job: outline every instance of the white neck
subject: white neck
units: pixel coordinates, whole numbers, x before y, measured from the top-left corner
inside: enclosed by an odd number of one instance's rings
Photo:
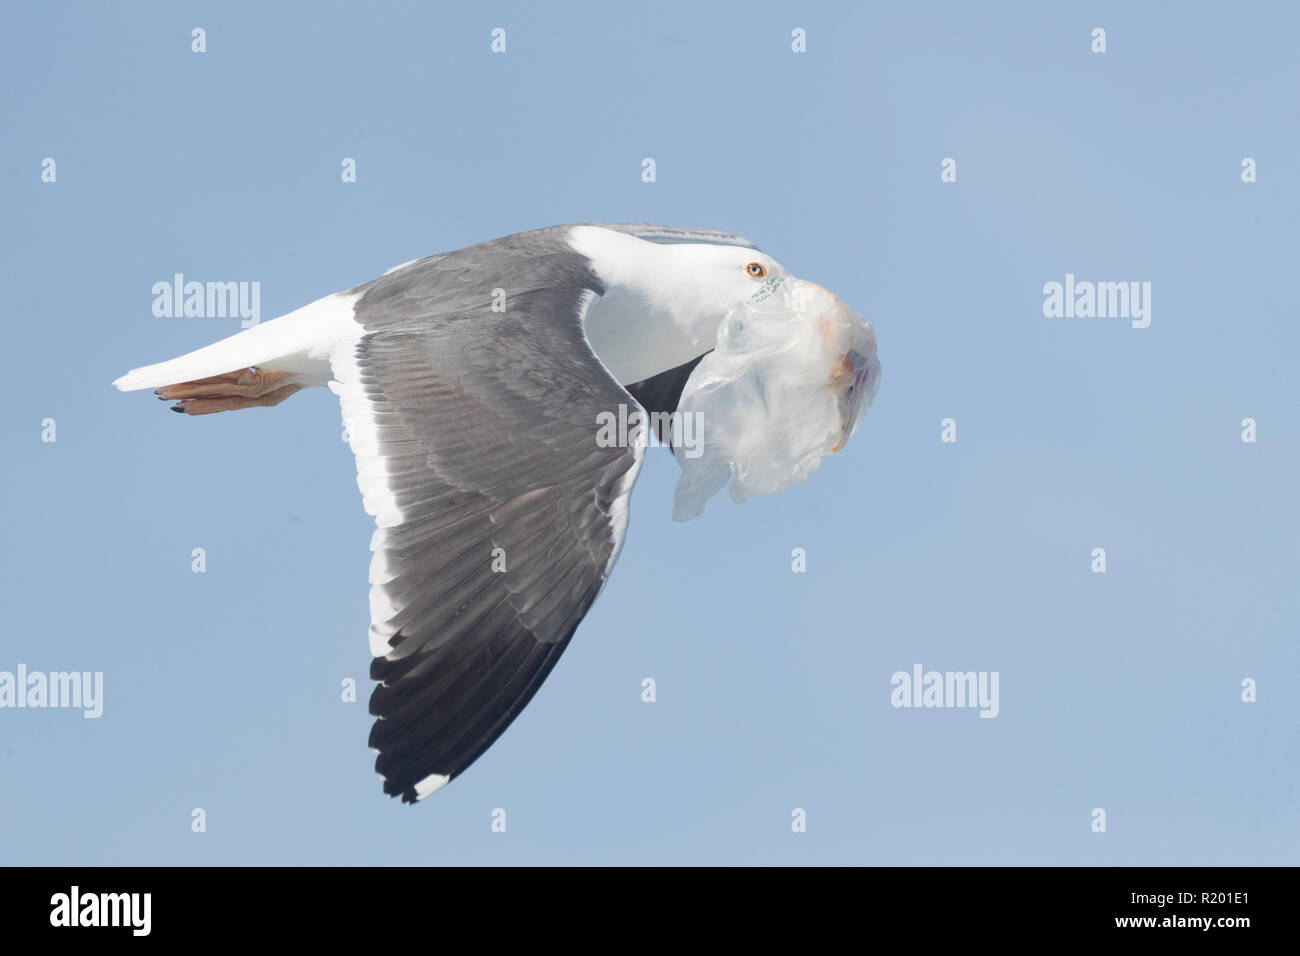
[[[697,282],[692,264],[706,261],[713,246],[693,243],[660,244],[599,227],[579,226],[571,230],[570,245],[589,259],[606,288],[606,293],[589,307],[585,332],[594,350],[621,385],[632,384],[690,361],[714,347],[720,315],[706,304],[711,300],[702,277]]]

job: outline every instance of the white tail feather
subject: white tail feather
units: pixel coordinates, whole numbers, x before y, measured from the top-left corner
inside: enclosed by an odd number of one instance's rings
[[[254,366],[297,373],[302,377],[302,384],[324,384],[330,379],[329,352],[334,343],[343,337],[356,334],[354,311],[356,296],[340,293],[326,297],[276,319],[268,321],[177,358],[132,370],[111,383],[121,391],[155,388],[223,374]]]

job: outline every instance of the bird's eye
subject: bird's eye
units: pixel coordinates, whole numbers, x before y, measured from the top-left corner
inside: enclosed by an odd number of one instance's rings
[[[751,262],[747,264],[746,269],[748,275],[755,278],[761,278],[766,275],[766,271],[763,265],[758,262]]]

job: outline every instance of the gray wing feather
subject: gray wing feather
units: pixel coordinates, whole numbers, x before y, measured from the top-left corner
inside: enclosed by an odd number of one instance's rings
[[[739,246],[754,249],[759,248],[747,239],[728,233],[711,230],[686,227],[672,227],[646,223],[585,223],[584,225],[591,225],[629,234],[648,241],[662,243],[704,243]]]
[[[587,302],[603,290],[585,258],[569,249],[558,228],[514,236],[417,262],[357,289],[356,319],[365,328],[354,353],[401,520],[375,538],[383,552],[383,589],[392,615],[382,625],[392,649],[372,662],[374,725],[370,739],[388,793],[416,800],[416,784],[433,773],[455,778],[507,728],[547,676],[598,593],[621,543],[624,519],[617,513],[640,465],[638,449],[597,447],[597,414],[633,401],[595,357],[581,328]],[[506,311],[492,312],[493,289],[505,290]],[[504,553],[506,571],[493,571],[493,555]]]

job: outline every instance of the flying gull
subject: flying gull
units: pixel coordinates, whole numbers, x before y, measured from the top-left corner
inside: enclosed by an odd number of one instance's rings
[[[735,500],[799,483],[852,434],[880,384],[872,325],[825,289],[794,277],[746,240],[726,233],[640,224],[579,224],[525,232],[404,264],[377,278],[178,358],[131,371],[113,383],[121,391],[151,388],[188,416],[278,404],[303,388],[325,384],[339,397],[366,511],[375,517],[370,574],[371,713],[376,717],[369,739],[387,793],[415,803],[457,777],[505,731],[551,671],[611,571],[626,532],[629,496],[647,446],[662,439],[683,466],[673,516],[687,520],[729,481]],[[685,415],[701,425],[694,435],[680,426]]]

